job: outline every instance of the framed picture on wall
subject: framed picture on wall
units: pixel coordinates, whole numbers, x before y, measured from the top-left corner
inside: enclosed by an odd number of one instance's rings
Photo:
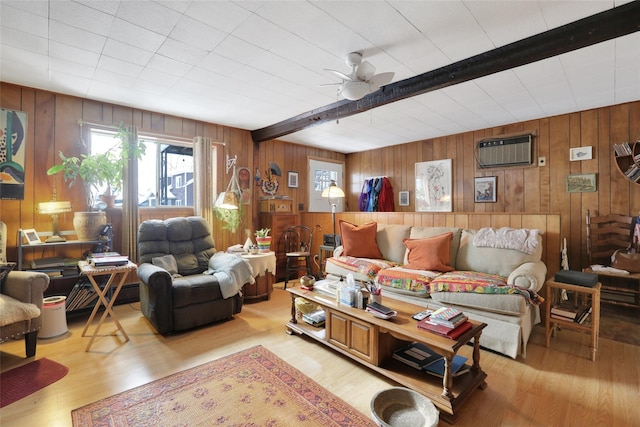
[[[399,194],[399,206],[409,206],[409,191],[400,191]]]
[[[566,180],[566,186],[567,192],[573,193],[578,192],[594,192],[597,190],[596,179],[596,173],[587,173],[585,174],[575,174],[567,175]]]
[[[474,178],[474,202],[479,203],[489,203],[497,201],[497,192],[496,188],[497,176],[492,176],[490,177],[478,177]]]
[[[592,146],[585,146],[581,147],[570,148],[570,161],[576,161],[587,160],[592,159]]]
[[[415,163],[415,173],[416,185],[415,190],[416,212],[452,212],[452,159],[444,159],[440,160]]]
[[[298,182],[299,176],[298,172],[293,171],[289,171],[288,174],[288,187],[291,188],[298,188]]]

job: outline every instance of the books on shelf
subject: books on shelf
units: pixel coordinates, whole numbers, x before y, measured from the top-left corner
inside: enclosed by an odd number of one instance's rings
[[[318,310],[308,313],[302,315],[303,320],[307,323],[317,327],[323,326],[325,324],[326,316],[324,309],[318,309]]]
[[[445,326],[449,328],[453,329],[459,326],[468,320],[467,316],[463,314],[460,315],[462,316],[456,316],[456,318],[455,319],[451,321],[438,318],[433,318],[432,316],[429,322],[436,324]]]
[[[414,342],[395,351],[391,357],[407,365],[419,370],[423,370],[428,373],[441,378],[444,376],[445,362],[444,357],[437,353],[426,345],[418,342]],[[454,355],[451,364],[451,372],[454,377],[469,372],[470,366],[466,363],[468,358],[458,355]]]
[[[578,311],[577,308],[567,306],[559,305],[555,305],[551,307],[551,314],[565,319],[574,320],[576,317]]]
[[[464,316],[463,312],[455,308],[451,307],[441,307],[433,312],[430,317],[433,319],[437,319],[451,322],[455,322],[458,319]]]
[[[628,142],[624,142],[620,144],[614,144],[614,149],[616,156],[623,156],[632,154],[632,150],[630,145]]]
[[[422,369],[429,364],[443,357],[424,344],[418,342],[414,342],[395,351],[391,357],[417,369]]]
[[[470,371],[470,366],[466,363],[468,359],[465,357],[458,355],[454,355],[451,364],[451,372],[454,377],[459,376]],[[430,374],[434,375],[440,378],[444,378],[445,362],[444,357],[440,357],[439,359],[425,367],[426,372]]]
[[[60,268],[64,267],[64,259],[60,257],[46,257],[44,258],[35,259],[31,261],[31,268],[35,270],[50,269],[56,268]]]

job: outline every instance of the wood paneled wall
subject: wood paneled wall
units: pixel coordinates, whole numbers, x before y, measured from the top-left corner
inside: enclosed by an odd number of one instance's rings
[[[25,192],[25,200],[0,200],[0,217],[8,225],[8,255],[11,260],[16,259],[16,231],[20,228],[34,228],[38,230],[51,230],[50,216],[38,215],[36,208],[39,202],[50,200],[52,196],[54,178],[45,174],[48,168],[59,162],[58,152],[62,151],[66,155],[80,155],[85,149],[80,142],[78,120],[108,126],[135,125],[140,133],[146,132],[190,139],[196,136],[210,137],[215,141],[223,142],[215,175],[210,178],[216,180],[218,191],[223,191],[230,177],[225,174],[224,155],[238,155],[238,165],[245,165],[253,169],[254,147],[249,131],[116,105],[4,83],[0,83],[0,104],[2,108],[20,110],[28,114]],[[75,210],[84,210],[84,189],[79,184],[69,189],[61,178],[57,176],[56,187],[59,200],[70,200]],[[236,242],[243,235],[235,236],[214,226],[214,237],[219,247],[225,247]],[[72,230],[72,214],[60,215],[60,230]],[[245,222],[250,223],[253,214],[252,210],[245,210]],[[117,223],[114,212],[109,212],[110,219]]]
[[[249,167],[254,179],[257,168],[262,175],[272,161],[278,164],[282,172],[278,194],[292,197],[295,212],[307,210],[308,158],[313,157],[346,162],[346,211],[357,209],[357,202],[364,177],[384,175],[389,177],[396,193],[396,213],[380,222],[417,221],[422,224],[426,214],[414,213],[414,163],[449,158],[453,159],[454,213],[493,213],[495,218],[517,213],[534,214],[558,213],[560,217],[560,239],[567,238],[571,268],[578,269],[586,264],[584,214],[587,208],[600,214],[617,213],[634,216],[640,213],[640,185],[631,183],[618,172],[613,159],[613,144],[640,138],[640,101],[415,142],[346,155],[318,148],[301,146],[276,140],[254,145],[248,131],[4,83],[0,83],[0,106],[28,112],[28,120],[25,201],[0,200],[0,216],[9,226],[8,256],[15,260],[15,230],[22,228],[51,229],[50,218],[36,213],[37,202],[50,200],[54,180],[44,172],[58,160],[57,152],[61,150],[66,154],[80,154],[77,120],[116,126],[121,122],[137,126],[140,132],[159,133],[186,138],[206,136],[225,143],[215,175],[218,192],[225,187],[229,177],[225,175],[224,154],[238,155],[237,167]],[[490,136],[526,133],[535,133],[534,159],[545,156],[547,167],[520,167],[485,170],[477,168],[474,157],[475,144],[479,139]],[[253,198],[244,215],[242,227],[234,234],[213,225],[216,246],[222,249],[245,240],[244,228],[256,229],[258,200],[262,193],[253,180]],[[478,176],[497,176],[497,203],[473,203],[473,178]],[[565,181],[567,173],[598,173],[598,191],[594,193],[566,193]],[[303,223],[315,228],[321,240],[320,224],[323,233],[331,233],[331,216],[327,214],[303,214]],[[59,199],[71,200],[74,206],[83,206],[84,197],[80,188],[68,189],[63,182],[57,182]],[[593,146],[593,160],[569,162],[569,148],[580,146]],[[411,206],[397,207],[397,191],[411,191]],[[287,188],[287,171],[299,171],[299,188]],[[60,216],[60,229],[71,229],[72,214]]]
[[[640,214],[640,184],[631,183],[616,168],[612,144],[636,141],[640,136],[640,101],[476,131],[420,141],[353,154],[346,156],[346,189],[348,210],[357,209],[357,201],[365,177],[384,175],[390,179],[396,195],[396,211],[408,213],[414,211],[415,162],[453,158],[453,212],[532,213],[547,213],[556,212],[560,214],[562,238],[567,238],[570,268],[579,269],[587,265],[586,250],[586,235],[584,217],[587,209],[602,215],[613,213],[633,216]],[[537,166],[485,169],[478,168],[474,158],[476,141],[491,136],[530,133],[534,134],[534,159],[546,156],[546,166]],[[497,176],[497,203],[474,203],[473,177]],[[567,193],[566,188],[566,175],[577,173],[597,173],[597,191],[590,193]],[[592,145],[594,159],[582,161],[569,161],[569,148]],[[397,193],[404,190],[410,191],[411,204],[407,207],[397,207]]]

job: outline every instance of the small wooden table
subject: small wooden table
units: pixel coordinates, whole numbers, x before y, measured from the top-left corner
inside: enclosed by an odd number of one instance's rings
[[[137,265],[130,261],[125,266],[103,267],[96,268],[86,261],[80,261],[78,264],[81,274],[86,275],[90,281],[94,290],[98,294],[98,299],[86,324],[80,336],[85,337],[88,329],[91,324],[101,305],[104,305],[105,309],[93,333],[85,351],[89,351],[90,348],[106,318],[110,315],[114,322],[125,338],[125,342],[129,341],[129,338],[112,309],[114,303],[129,273],[137,270]],[[95,276],[109,275],[106,285],[102,288],[96,283]],[[118,277],[120,276],[112,295],[107,301],[107,294]]]
[[[255,302],[265,300],[269,300],[273,289],[274,277],[276,273],[276,261],[275,252],[270,251],[253,254],[243,254],[242,258],[248,261],[251,265],[256,283],[252,284],[247,283],[243,287],[243,293],[245,302]]]
[[[593,287],[589,287],[570,284],[555,281],[550,279],[546,281],[546,306],[545,327],[546,347],[549,347],[551,335],[555,335],[557,327],[562,327],[588,333],[591,335],[591,360],[595,361],[598,345],[600,313],[600,299],[601,283],[599,282]],[[592,307],[591,321],[587,324],[579,324],[574,321],[558,319],[551,316],[551,307],[561,298],[557,295],[563,290],[570,292],[583,297],[590,298]]]
[[[379,319],[364,310],[335,303],[335,297],[316,291],[310,291],[294,288],[286,288],[292,297],[291,320],[286,325],[288,333],[304,334],[406,387],[410,388],[428,397],[440,410],[440,417],[449,422],[454,422],[459,412],[459,408],[476,388],[486,388],[486,373],[480,368],[480,334],[487,324],[471,321],[473,327],[456,340],[449,339],[417,328],[417,322],[410,317],[426,308],[389,298],[384,300],[384,305],[399,312],[395,318],[388,320]],[[415,369],[393,359],[393,352],[411,342],[422,342],[445,358],[445,374],[441,380],[422,371]],[[318,328],[297,320],[295,302],[298,296],[321,307],[326,312],[326,324],[324,328]],[[458,350],[473,339],[473,362],[470,372],[455,378],[451,372],[451,363]]]

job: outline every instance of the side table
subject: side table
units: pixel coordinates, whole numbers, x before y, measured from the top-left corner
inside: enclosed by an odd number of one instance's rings
[[[276,259],[275,252],[272,251],[255,254],[246,254],[240,255],[251,264],[256,282],[255,284],[246,283],[243,287],[243,293],[245,302],[256,302],[270,299],[270,295],[273,290],[273,284],[276,271]]]
[[[326,245],[320,245],[319,250],[319,264],[320,274],[323,278],[326,274],[325,263],[327,258],[333,256],[334,246]]]
[[[102,304],[106,309],[100,318],[98,323],[85,350],[88,352],[107,316],[111,316],[118,329],[122,333],[125,338],[125,342],[129,341],[129,338],[112,309],[114,303],[129,273],[137,270],[137,265],[129,260],[128,265],[109,267],[102,267],[96,268],[86,261],[80,261],[78,264],[81,274],[87,276],[98,296],[98,300],[95,305],[89,318],[80,336],[85,337],[88,329]],[[95,276],[109,275],[108,280],[102,289],[96,282]],[[116,281],[116,286],[109,300],[107,300],[107,294],[113,285]]]
[[[545,327],[546,347],[549,347],[551,335],[555,337],[557,328],[561,327],[589,333],[591,337],[591,360],[595,361],[598,344],[600,312],[600,301],[601,283],[599,282],[593,287],[589,287],[570,284],[555,281],[550,279],[546,281],[546,305]],[[592,306],[592,310],[590,323],[584,324],[580,324],[570,320],[564,320],[551,317],[551,309],[554,304],[559,301],[562,290],[573,293],[575,298],[589,299]]]

